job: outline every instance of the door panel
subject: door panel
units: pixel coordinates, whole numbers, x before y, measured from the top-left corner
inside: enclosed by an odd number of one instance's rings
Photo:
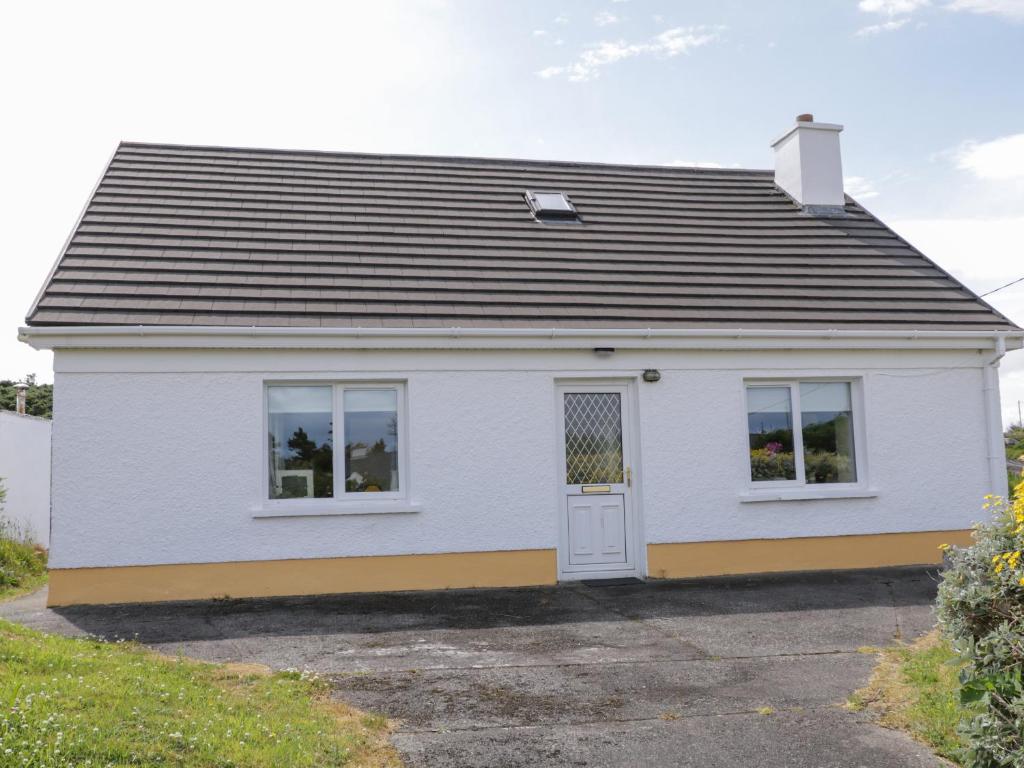
[[[574,565],[595,564],[620,564],[626,562],[625,505],[623,495],[594,495],[590,496],[573,496],[568,498],[570,551],[569,562]]]
[[[601,537],[601,554],[605,562],[625,562],[626,556],[626,547],[625,508],[623,496],[609,496],[604,499],[600,505]]]

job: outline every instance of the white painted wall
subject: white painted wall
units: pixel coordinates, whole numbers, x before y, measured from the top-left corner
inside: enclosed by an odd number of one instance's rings
[[[49,547],[50,519],[50,457],[51,423],[48,419],[20,415],[7,411],[0,411],[0,474],[7,492],[3,516],[37,543],[45,547]]]
[[[976,519],[988,483],[981,367],[987,356],[972,352],[621,350],[605,360],[587,351],[449,351],[211,350],[113,351],[61,350],[56,354],[52,567],[72,567],[539,548],[553,548],[558,544],[557,473],[554,379],[578,376],[638,377],[643,368],[661,369],[661,382],[637,384],[641,454],[638,488],[648,543],[966,528]],[[253,518],[262,505],[262,382],[287,378],[345,380],[362,376],[408,380],[411,465],[404,469],[418,513],[274,518]],[[873,498],[741,503],[748,476],[743,378],[796,376],[850,375],[863,378],[867,484],[878,493]]]

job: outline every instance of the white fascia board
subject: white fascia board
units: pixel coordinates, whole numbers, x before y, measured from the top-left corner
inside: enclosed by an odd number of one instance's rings
[[[170,326],[57,326],[49,327],[22,327],[18,338],[37,349],[114,349],[118,348],[177,349],[202,348],[271,349],[585,349],[604,346],[641,349],[964,349],[993,350],[1001,337],[1009,350],[1024,347],[1024,333],[1003,331],[871,330],[676,329],[468,328],[365,328]]]

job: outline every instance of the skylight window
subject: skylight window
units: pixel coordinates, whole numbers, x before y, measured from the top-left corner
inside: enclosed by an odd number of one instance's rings
[[[579,218],[576,210],[566,194],[562,192],[537,192],[527,190],[526,199],[535,217],[540,220],[551,220],[574,221]]]

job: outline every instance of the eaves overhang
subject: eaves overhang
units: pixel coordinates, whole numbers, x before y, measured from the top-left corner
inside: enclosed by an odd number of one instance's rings
[[[789,349],[962,349],[993,350],[1002,345],[1011,350],[1024,347],[1024,330],[1000,330],[744,329],[722,329],[468,328],[410,328],[182,326],[31,326],[19,328],[19,339],[39,350],[80,349],[535,349],[592,349],[600,346],[627,349],[720,349],[724,350]]]

